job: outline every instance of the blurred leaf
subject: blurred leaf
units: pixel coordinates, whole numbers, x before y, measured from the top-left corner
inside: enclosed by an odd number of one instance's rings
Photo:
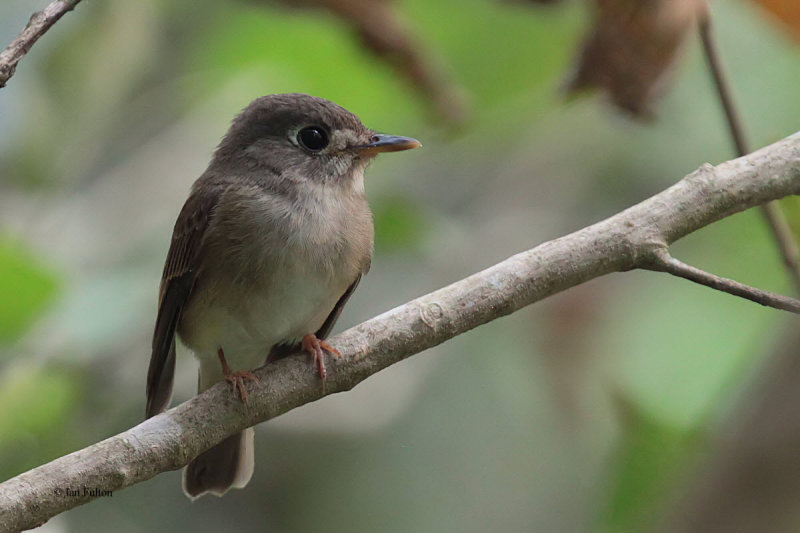
[[[21,244],[7,237],[0,237],[0,294],[5,295],[0,301],[0,342],[8,341],[17,337],[29,327],[46,305],[52,301],[58,287],[58,278],[56,274],[42,265],[36,256]]]
[[[785,214],[797,242],[800,244],[800,196],[789,196],[779,201],[781,207]]]
[[[517,0],[521,2],[524,1],[534,4],[547,5],[551,5],[556,4],[561,2],[563,0]]]
[[[622,439],[619,447],[610,502],[604,512],[603,531],[614,532],[646,531],[652,520],[677,473],[697,447],[698,439],[696,434],[668,424],[652,416],[624,398],[618,398],[618,403],[622,428]]]
[[[400,17],[391,0],[283,0],[287,5],[324,9],[348,24],[356,33],[365,47],[390,66],[401,76],[407,79],[427,102],[429,106],[439,118],[451,124],[458,125],[466,120],[468,112],[463,90],[452,82],[444,69],[437,62],[430,59],[438,55],[431,49],[431,45],[424,45],[412,32],[409,24]]]
[[[374,60],[365,61],[365,52],[340,24],[336,24],[330,16],[314,12],[294,12],[266,6],[261,9],[250,8],[225,12],[223,22],[214,25],[204,37],[204,46],[194,48],[189,67],[213,73],[202,77],[202,86],[198,87],[200,94],[218,91],[221,85],[247,74],[246,92],[240,107],[253,95],[285,92],[302,92],[330,99],[357,113],[368,126],[396,131],[404,130],[416,118],[424,115],[422,106],[412,98],[404,84],[400,83],[389,67]]]
[[[373,206],[376,245],[379,250],[392,251],[403,251],[416,248],[425,236],[426,223],[423,215],[411,200],[392,198],[377,202]]]
[[[566,66],[579,19],[577,4],[567,4],[563,9],[535,10],[523,6],[503,4],[491,5],[482,0],[451,0],[432,2],[428,0],[407,0],[407,8],[426,37],[435,40],[473,99],[473,107],[476,115],[482,112],[494,115],[499,104],[511,102],[514,106],[514,115],[518,117],[529,111],[554,105],[554,97],[541,102],[531,102],[531,91],[544,86],[549,92],[555,87],[554,79]]]
[[[677,53],[700,11],[704,6],[704,0],[594,0],[595,5],[593,26],[583,44],[577,66],[567,85],[567,91],[574,92],[594,88],[604,91],[618,107],[640,118],[647,118],[652,113],[651,104],[664,87],[664,78],[675,61]]]
[[[72,375],[63,372],[38,368],[32,365],[23,364],[15,367],[5,374],[0,381],[0,455],[12,454],[19,462],[40,461],[52,452],[43,453],[42,449],[48,447],[53,437],[62,431],[69,414],[74,407],[79,397],[79,388]],[[1,474],[12,475],[20,468],[25,468],[18,464],[3,464]]]

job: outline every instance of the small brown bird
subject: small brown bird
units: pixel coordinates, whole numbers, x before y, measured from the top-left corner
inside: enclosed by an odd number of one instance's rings
[[[175,360],[175,333],[199,360],[199,393],[221,380],[228,380],[246,402],[246,380],[254,378],[250,370],[294,349],[309,352],[322,378],[326,377],[323,350],[338,353],[324,341],[360,280],[370,267],[373,245],[372,215],[365,198],[364,170],[377,153],[405,150],[421,146],[416,139],[379,134],[363,126],[357,116],[332,102],[302,94],[281,94],[257,98],[237,116],[215,153],[208,168],[194,184],[176,222],[163,273],[147,385],[147,418],[166,410],[171,399]],[[184,470],[183,491],[193,499],[209,492],[221,496],[231,487],[242,488],[249,482],[254,466],[252,427],[197,456]]]

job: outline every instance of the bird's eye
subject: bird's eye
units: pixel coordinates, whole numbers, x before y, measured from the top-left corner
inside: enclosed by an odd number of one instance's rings
[[[316,126],[310,126],[300,130],[297,135],[297,140],[300,145],[310,151],[317,152],[323,150],[328,145],[329,141],[326,131],[320,127]]]

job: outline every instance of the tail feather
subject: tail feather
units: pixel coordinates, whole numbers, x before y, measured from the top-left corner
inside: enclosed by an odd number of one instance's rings
[[[242,488],[246,486],[252,476],[254,468],[254,433],[253,428],[249,428],[244,431],[229,437],[216,446],[204,452],[189,463],[183,472],[183,492],[192,500],[209,493],[222,497],[230,488]]]
[[[196,457],[183,470],[183,491],[190,499],[194,500],[208,493],[222,497],[230,488],[245,488],[254,471],[254,428],[248,428],[242,432],[231,436]],[[202,392],[217,382],[225,379],[215,355],[211,357],[200,358],[201,363],[198,378],[198,391]]]

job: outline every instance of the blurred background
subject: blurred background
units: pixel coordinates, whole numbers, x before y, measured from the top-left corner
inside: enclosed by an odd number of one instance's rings
[[[698,2],[644,2],[664,11],[638,18],[623,2],[508,2],[484,0],[286,1],[109,0],[81,3],[34,46],[0,96],[0,481],[142,422],[145,379],[160,276],[176,214],[234,115],[255,97],[275,92],[305,92],[336,101],[376,130],[419,138],[424,149],[379,158],[367,174],[367,192],[376,217],[376,252],[373,265],[341,317],[336,332],[541,243],[613,214],[669,186],[700,165],[734,157],[690,14]],[[329,397],[256,427],[256,473],[247,489],[190,503],[180,491],[180,472],[171,472],[53,518],[40,531],[200,531],[497,532],[766,531],[800,531],[800,414],[797,320],[781,313],[662,274],[633,271],[596,280],[472,331],[375,375],[349,393]],[[711,4],[718,44],[752,145],[759,148],[800,129],[800,16],[789,3],[731,0]],[[724,220],[675,244],[673,255],[693,265],[763,288],[790,294],[794,291],[757,209]],[[44,0],[4,0],[0,5],[0,46],[8,45]],[[175,403],[194,395],[197,365],[189,353],[179,351]],[[620,50],[644,54],[637,76],[626,78],[609,65]],[[800,228],[800,201],[784,201],[794,228]],[[595,84],[606,90],[575,92]]]

